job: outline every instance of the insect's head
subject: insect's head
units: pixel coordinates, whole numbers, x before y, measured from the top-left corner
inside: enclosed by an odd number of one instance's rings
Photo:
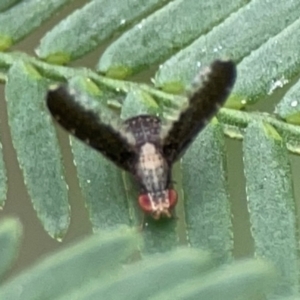
[[[176,205],[177,201],[177,195],[176,191],[172,189],[169,189],[159,193],[149,193],[141,194],[139,197],[138,201],[141,208],[146,214],[151,216],[153,219],[157,220],[163,217],[171,218],[172,216],[172,212]]]

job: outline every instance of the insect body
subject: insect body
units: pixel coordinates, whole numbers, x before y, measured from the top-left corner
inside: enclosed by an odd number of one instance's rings
[[[177,203],[177,194],[171,187],[170,180],[171,166],[165,158],[162,145],[163,143],[161,139],[161,129],[162,127],[160,119],[153,116],[143,115],[127,120],[125,123],[129,130],[133,133],[135,140],[136,153],[138,154],[132,164],[132,172],[135,176],[137,180],[141,185],[142,189],[139,199],[139,203],[144,212],[151,214],[154,219],[158,219],[163,215],[171,218],[171,211]]]
[[[102,122],[101,117],[92,110],[85,107],[83,103],[77,101],[76,94],[65,85],[60,86],[50,90],[47,96],[47,104],[50,111],[59,124],[75,136],[100,152],[121,168],[133,174],[141,188],[139,199],[139,204],[142,210],[156,219],[172,216],[172,212],[177,202],[177,192],[172,188],[171,175],[172,164],[180,158],[188,147],[227,98],[234,83],[236,75],[236,69],[234,63],[230,61],[215,61],[205,72],[201,73],[188,97],[188,106],[179,112],[177,120],[165,124],[157,117],[149,115],[142,115],[131,118],[116,126]]]

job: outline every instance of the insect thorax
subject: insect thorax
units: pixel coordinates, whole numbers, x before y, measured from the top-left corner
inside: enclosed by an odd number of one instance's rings
[[[169,169],[167,164],[165,160],[157,147],[151,143],[147,142],[141,146],[140,151],[139,157],[136,166],[137,176],[138,176],[146,191],[146,192],[156,194],[158,197],[160,193],[166,190],[168,182],[168,177]]]

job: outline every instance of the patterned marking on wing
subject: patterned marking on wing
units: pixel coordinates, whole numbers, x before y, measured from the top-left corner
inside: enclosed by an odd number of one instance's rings
[[[102,123],[99,116],[94,112],[85,108],[76,100],[76,96],[69,92],[67,86],[60,86],[57,88],[49,91],[47,97],[47,106],[53,116],[59,124],[73,135],[75,136],[100,152],[120,167],[128,171],[130,168],[130,162],[134,155],[131,145],[127,141],[126,137],[109,125]]]
[[[189,96],[189,102],[187,108],[180,113],[179,118],[168,126],[165,127],[162,134],[163,144],[163,150],[166,157],[171,164],[182,156],[187,148],[192,142],[200,131],[204,128],[207,123],[219,109],[228,96],[234,84],[236,76],[236,68],[234,63],[230,61],[221,61],[217,60],[196,78],[195,87]]]

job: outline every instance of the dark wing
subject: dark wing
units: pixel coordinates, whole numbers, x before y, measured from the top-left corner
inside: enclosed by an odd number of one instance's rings
[[[76,100],[76,97],[68,90],[67,86],[63,85],[53,90],[50,90],[47,95],[47,105],[52,115],[61,126],[75,136],[100,152],[117,165],[125,170],[129,171],[130,167],[130,162],[135,155],[125,135],[115,129],[110,125],[102,123],[99,116],[94,112],[86,108]]]
[[[218,110],[225,101],[229,94],[234,84],[236,76],[236,69],[235,64],[231,61],[221,61],[217,60],[206,70],[201,74],[195,83],[195,89],[189,94],[189,102],[187,108],[181,112],[178,119],[165,129],[162,136],[163,142],[163,148],[164,154],[169,162],[172,163],[181,157],[200,131],[204,128],[207,123]]]

